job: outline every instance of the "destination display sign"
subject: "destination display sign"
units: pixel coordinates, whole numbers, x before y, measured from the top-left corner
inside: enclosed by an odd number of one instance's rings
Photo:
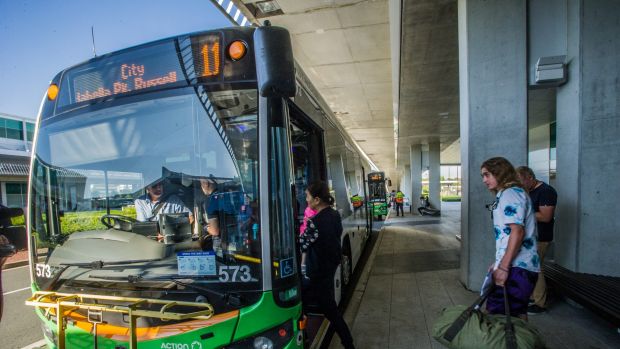
[[[192,38],[192,46],[195,65],[196,76],[206,78],[220,75],[222,55],[219,36],[211,35],[206,36],[200,36]]]
[[[85,74],[79,77],[74,80],[75,98],[76,103],[82,102],[97,98],[109,96],[121,93],[126,93],[146,88],[164,85],[177,82],[177,72],[173,70],[167,71],[160,71],[151,65],[131,63],[124,63],[112,69],[116,71],[112,74],[117,76],[108,82],[110,86],[106,86],[100,78],[100,74],[96,72]]]
[[[95,99],[167,87],[177,83],[187,84],[183,70],[189,71],[199,78],[216,78],[220,74],[221,68],[220,35],[214,34],[192,38],[191,50],[192,54],[183,60],[183,55],[179,55],[175,41],[171,40],[166,42],[130,49],[95,60],[68,70],[63,76],[58,103],[59,107],[90,101]]]
[[[383,180],[383,175],[378,173],[374,174],[369,174],[369,179],[373,181],[379,181]]]

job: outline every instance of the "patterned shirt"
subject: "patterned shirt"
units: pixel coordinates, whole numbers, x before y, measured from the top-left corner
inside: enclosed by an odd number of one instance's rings
[[[299,237],[300,246],[302,252],[307,252],[311,244],[313,244],[319,236],[319,232],[311,218],[307,218],[307,221],[305,218],[304,223],[306,227]]]
[[[302,252],[307,252],[306,265],[306,276],[312,279],[333,278],[336,270],[341,261],[342,255],[341,242],[343,230],[342,225],[341,218],[338,212],[330,207],[321,210],[308,221],[306,230],[299,237]]]
[[[537,232],[535,215],[530,198],[524,190],[518,187],[512,187],[498,192],[493,207],[493,220],[496,243],[496,258],[495,269],[498,266],[506,251],[511,231],[510,224],[514,224],[521,225],[524,230],[524,235],[521,247],[518,253],[512,262],[512,267],[517,267],[534,272],[540,272],[540,260],[537,251]]]

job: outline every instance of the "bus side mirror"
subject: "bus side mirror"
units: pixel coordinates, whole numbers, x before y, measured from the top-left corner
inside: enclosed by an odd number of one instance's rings
[[[264,26],[256,29],[254,33],[255,57],[259,92],[261,97],[294,97],[296,92],[295,74],[291,40],[289,32],[285,28],[270,26]]]

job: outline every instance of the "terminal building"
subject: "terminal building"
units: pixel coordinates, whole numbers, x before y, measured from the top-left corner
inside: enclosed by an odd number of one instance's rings
[[[8,207],[26,207],[28,173],[29,169],[31,152],[35,126],[33,119],[12,115],[0,112],[0,203]]]

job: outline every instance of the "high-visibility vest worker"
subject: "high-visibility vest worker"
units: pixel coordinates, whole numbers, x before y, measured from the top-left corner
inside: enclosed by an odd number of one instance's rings
[[[395,196],[395,202],[399,204],[402,204],[404,201],[404,194],[400,191],[398,191]]]
[[[351,198],[351,202],[354,208],[358,208],[362,206],[363,204],[363,200],[360,196],[356,194],[357,195],[352,196]]]

